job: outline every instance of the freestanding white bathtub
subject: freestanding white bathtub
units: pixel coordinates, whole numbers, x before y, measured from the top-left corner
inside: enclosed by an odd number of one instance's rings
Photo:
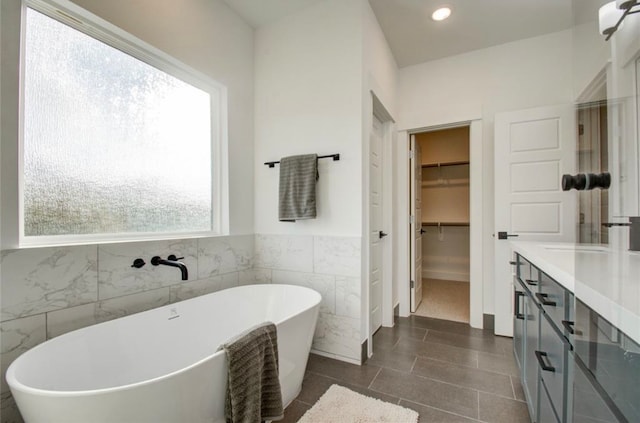
[[[317,319],[321,296],[311,289],[288,285],[250,285],[221,291],[74,331],[48,341],[26,352],[12,363],[7,372],[7,381],[26,423],[175,423],[224,422],[224,402],[226,387],[226,359],[224,351],[217,351],[219,345],[240,332],[262,322],[271,321],[277,325],[281,384],[284,406],[288,405],[300,391]]]

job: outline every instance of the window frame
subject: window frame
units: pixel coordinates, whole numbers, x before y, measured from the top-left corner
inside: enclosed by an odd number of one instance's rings
[[[21,10],[20,42],[19,109],[18,136],[18,232],[17,247],[33,247],[159,240],[218,236],[228,234],[228,151],[227,88],[222,84],[108,22],[92,14],[67,0],[23,0]],[[32,236],[25,236],[24,213],[24,103],[26,11],[28,7],[104,43],[210,94],[211,132],[211,188],[212,226],[211,231],[177,232],[141,232]]]

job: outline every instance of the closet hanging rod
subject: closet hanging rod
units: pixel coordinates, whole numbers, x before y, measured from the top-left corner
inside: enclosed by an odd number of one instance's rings
[[[340,154],[332,154],[328,155],[318,156],[318,159],[328,158],[332,158],[334,162],[335,161],[339,161],[340,159]],[[274,168],[275,164],[279,164],[281,162],[279,161],[273,161],[269,162],[265,162],[264,165],[266,165],[270,168]]]
[[[462,165],[467,165],[471,163],[468,161],[454,161],[450,162],[436,163],[422,164],[421,168],[429,168],[453,166]]]
[[[466,222],[422,222],[422,226],[453,226],[466,227],[470,226],[470,224]]]

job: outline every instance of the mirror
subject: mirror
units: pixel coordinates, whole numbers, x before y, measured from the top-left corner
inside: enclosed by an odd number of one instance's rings
[[[639,139],[640,105],[638,100],[640,73],[640,19],[635,15],[628,15],[623,23],[608,41],[599,31],[598,9],[611,0],[573,0],[573,75],[577,120],[577,151],[578,173],[610,172],[612,180],[611,187],[608,191],[601,190],[579,192],[579,219],[578,242],[609,244],[616,249],[627,249],[628,230],[620,226],[608,228],[605,223],[628,223],[629,217],[640,215],[640,178]]]

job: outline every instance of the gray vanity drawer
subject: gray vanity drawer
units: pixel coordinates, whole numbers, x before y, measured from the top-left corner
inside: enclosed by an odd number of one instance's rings
[[[540,397],[538,418],[537,423],[561,423],[557,416],[553,408],[552,403],[544,383],[541,383],[540,390]]]
[[[517,273],[518,277],[529,291],[533,292],[537,292],[538,288],[539,270],[527,260],[518,254],[517,259],[518,266]]]
[[[529,294],[524,295],[525,333],[525,339],[524,366],[522,370],[523,389],[528,403],[531,419],[536,422],[537,416],[537,409],[539,388],[540,372],[539,366],[536,359],[535,351],[540,349],[540,341],[539,337],[541,312],[535,302]]]
[[[562,321],[567,319],[569,311],[567,305],[569,293],[560,285],[544,273],[540,271],[539,286],[538,292],[534,294],[537,301],[545,312],[551,319],[558,330],[563,334],[564,328]]]
[[[559,336],[553,328],[547,317],[541,315],[540,320],[540,348],[536,356],[540,369],[540,373],[547,389],[552,403],[561,421],[564,421],[564,414],[565,382],[566,377],[568,345],[563,337]]]

